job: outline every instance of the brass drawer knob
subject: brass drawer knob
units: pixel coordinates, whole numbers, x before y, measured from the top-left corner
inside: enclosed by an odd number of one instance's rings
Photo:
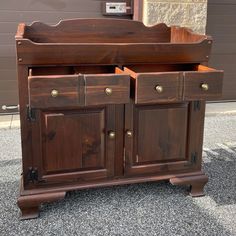
[[[109,87],[105,88],[105,92],[107,96],[108,94],[108,96],[112,94],[112,88],[107,88]]]
[[[127,137],[131,138],[133,135],[132,131],[131,130],[127,130],[126,133]]]
[[[163,91],[163,87],[159,85],[157,85],[156,84],[155,89],[158,93],[162,93]]]
[[[108,135],[110,139],[114,139],[115,137],[115,132],[114,131],[110,131],[109,130]]]
[[[205,91],[209,90],[209,85],[207,83],[203,83],[202,85],[201,83],[201,89]]]
[[[58,90],[53,89],[51,92],[51,96],[53,97],[57,97],[59,94]]]

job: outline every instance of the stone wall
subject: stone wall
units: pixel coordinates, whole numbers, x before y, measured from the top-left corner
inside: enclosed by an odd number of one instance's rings
[[[207,11],[207,0],[149,0],[144,0],[143,19],[144,24],[149,26],[154,24],[163,22],[170,26],[171,25],[185,26],[190,28],[196,32],[205,34]]]

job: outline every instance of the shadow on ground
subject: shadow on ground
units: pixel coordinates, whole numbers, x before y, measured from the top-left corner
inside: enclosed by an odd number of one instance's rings
[[[236,159],[236,146],[228,146],[229,149],[218,148],[212,149],[208,148],[204,153],[204,168],[206,173],[209,177],[209,182],[205,188],[206,196],[199,198],[192,198],[186,195],[187,187],[173,186],[165,182],[139,184],[101,188],[71,192],[67,196],[64,200],[54,203],[43,205],[40,218],[33,220],[23,221],[19,221],[19,211],[16,205],[16,199],[18,194],[19,178],[21,170],[20,153],[13,153],[8,157],[5,156],[0,158],[0,187],[1,191],[0,200],[0,215],[1,235],[85,235],[169,235],[184,235],[188,236],[197,235],[236,235],[236,227],[234,221],[236,214],[236,197],[235,181]],[[20,145],[19,133],[16,130],[17,144]]]

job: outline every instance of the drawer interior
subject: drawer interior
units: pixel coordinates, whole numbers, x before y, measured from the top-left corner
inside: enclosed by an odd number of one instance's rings
[[[132,65],[125,65],[122,72],[116,65],[92,66],[94,65],[68,66],[58,66],[34,67],[29,69],[29,76],[52,75],[63,75],[84,74],[119,74],[123,72],[130,74],[133,78],[137,78],[137,74],[144,73],[167,72],[179,72],[190,71],[203,72],[216,71],[213,69],[202,65],[196,64],[136,64]]]
[[[46,66],[42,67],[34,67],[29,69],[29,76],[34,76],[51,75],[72,75],[74,74],[74,70],[73,67],[67,66],[58,66],[60,67],[52,66]]]
[[[136,79],[137,75],[140,74],[145,73],[166,72],[183,72],[187,71],[197,72],[211,72],[216,71],[215,69],[207,67],[202,65],[196,64],[151,64],[142,64],[140,65],[130,65],[124,66],[123,71],[126,73],[130,74],[130,76],[134,79]]]
[[[33,76],[50,75],[64,75],[83,74],[112,74],[116,73],[116,66],[114,65],[94,66],[90,65],[84,66],[80,65],[82,66],[54,66],[34,67],[29,69],[29,76]]]

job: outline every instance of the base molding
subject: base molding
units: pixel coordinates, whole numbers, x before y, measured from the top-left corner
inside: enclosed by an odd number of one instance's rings
[[[37,218],[39,215],[40,209],[40,205],[44,203],[52,202],[63,199],[65,198],[66,192],[71,191],[83,189],[112,186],[117,185],[132,184],[136,183],[153,182],[161,181],[165,180],[169,181],[173,185],[190,185],[191,187],[190,195],[193,197],[204,196],[203,189],[209,178],[202,172],[198,171],[184,174],[168,175],[156,176],[152,176],[132,177],[120,179],[104,180],[100,182],[92,183],[76,183],[72,185],[62,185],[59,187],[51,187],[47,186],[36,189],[29,190],[24,188],[22,179],[20,193],[17,203],[22,213],[21,220]]]
[[[18,207],[20,208],[21,212],[21,220],[27,219],[31,219],[36,218],[39,216],[40,206],[43,203],[51,202],[63,199],[65,196],[66,192],[57,192],[53,193],[49,193],[32,195],[20,196],[19,197],[17,201]]]
[[[203,190],[205,185],[208,181],[208,177],[203,173],[202,173],[198,175],[186,176],[181,176],[175,177],[170,179],[170,183],[173,185],[190,185],[190,195],[193,197],[198,197],[203,196],[205,195]]]

